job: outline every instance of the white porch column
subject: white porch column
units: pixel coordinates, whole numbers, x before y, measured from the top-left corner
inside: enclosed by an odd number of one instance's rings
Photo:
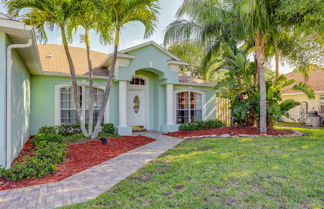
[[[174,85],[172,84],[166,84],[166,103],[167,119],[167,125],[174,125],[174,98],[173,100]]]
[[[119,127],[127,127],[127,81],[121,80],[119,82]]]

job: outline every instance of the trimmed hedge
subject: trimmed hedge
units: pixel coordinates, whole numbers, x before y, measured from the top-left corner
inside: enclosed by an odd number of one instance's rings
[[[179,128],[180,131],[185,131],[202,130],[206,130],[211,129],[218,128],[226,126],[227,125],[223,122],[219,120],[207,120],[205,121],[193,121],[195,122],[181,124]]]

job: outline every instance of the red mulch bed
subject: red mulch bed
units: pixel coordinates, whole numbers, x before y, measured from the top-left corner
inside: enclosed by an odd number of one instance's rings
[[[67,149],[67,155],[66,159],[63,163],[58,165],[58,170],[56,173],[48,175],[40,179],[30,179],[13,182],[8,181],[4,178],[0,178],[0,191],[5,190],[29,186],[48,183],[51,182],[55,182],[66,178],[84,170],[99,164],[112,158],[136,148],[155,141],[154,139],[142,136],[129,136],[131,137],[111,138],[108,139],[108,144],[104,145],[102,143],[100,140],[92,140],[81,143],[70,144]],[[25,145],[15,162],[19,162],[25,156],[31,156],[34,149],[34,147],[29,140]]]
[[[260,132],[255,128],[245,128],[227,127],[223,127],[221,128],[212,129],[206,130],[184,131],[180,131],[166,134],[166,135],[180,138],[184,138],[196,136],[200,136],[211,135],[215,134],[216,135],[229,134],[233,136],[241,134],[250,135],[260,135]],[[287,135],[295,133],[291,130],[271,130],[267,132],[267,135],[277,136],[280,135]]]

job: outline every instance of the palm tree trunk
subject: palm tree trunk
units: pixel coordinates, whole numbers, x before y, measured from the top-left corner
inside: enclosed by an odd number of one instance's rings
[[[255,37],[255,47],[257,63],[257,69],[259,73],[259,77],[260,105],[260,118],[259,122],[260,126],[260,132],[262,133],[266,133],[267,131],[267,127],[266,102],[266,90],[265,77],[263,67],[265,60],[264,47],[265,39],[265,35],[260,35],[258,32]]]
[[[256,71],[254,75],[254,86],[256,86],[258,82],[258,78],[259,72],[258,68],[256,68]],[[258,63],[256,56],[256,53],[254,56],[254,62],[256,63],[256,67]]]
[[[279,50],[277,44],[277,42],[274,38],[274,42],[275,58],[275,71],[276,81],[279,77]]]
[[[75,70],[71,55],[68,46],[67,38],[66,36],[64,26],[62,26],[60,27],[61,31],[62,40],[65,52],[68,62],[71,75],[72,79],[72,84],[74,99],[76,107],[77,116],[80,123],[80,127],[83,134],[83,135],[87,137],[88,135],[87,130],[86,132],[85,126],[84,119],[82,115],[82,112],[80,104],[80,96],[79,98],[80,93],[78,87]]]
[[[88,134],[91,135],[92,135],[93,131],[93,121],[93,100],[94,102],[93,93],[94,95],[93,82],[92,66],[92,62],[90,56],[90,41],[88,31],[87,29],[85,32],[85,41],[87,54],[89,73],[89,94],[89,113],[88,130]]]
[[[115,65],[116,67],[118,48],[119,44],[120,28],[117,27],[115,31],[115,34],[114,49],[112,61],[111,68],[109,71],[108,81],[105,88],[103,100],[99,111],[98,120],[96,123],[96,125],[93,133],[91,137],[93,139],[97,137],[99,133],[104,114],[109,96],[113,81],[114,77]]]

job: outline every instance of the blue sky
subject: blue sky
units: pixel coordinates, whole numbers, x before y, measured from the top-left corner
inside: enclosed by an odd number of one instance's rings
[[[152,36],[145,40],[143,39],[144,33],[144,27],[139,23],[132,23],[127,25],[123,28],[121,37],[120,48],[121,49],[127,48],[141,43],[149,40],[153,40],[159,44],[163,43],[164,32],[168,24],[175,20],[175,15],[183,0],[160,0],[160,8],[159,21],[156,30]],[[111,53],[113,49],[111,45],[104,45],[99,41],[99,37],[93,32],[89,35],[91,36],[91,49],[97,51],[105,53]],[[48,43],[55,44],[61,44],[60,32],[56,30],[52,32],[48,32]],[[73,42],[71,45],[79,47],[84,47],[84,44],[80,42],[80,36],[79,34],[75,34]],[[285,73],[292,71],[292,67],[288,66],[280,65],[280,72]],[[0,5],[0,12],[5,13],[6,15],[6,10],[1,0]],[[274,62],[272,59],[271,64],[271,68],[274,68]]]
[[[164,31],[167,25],[175,19],[175,15],[177,10],[181,4],[183,0],[160,0],[160,5],[161,9],[160,12],[158,25],[157,29],[154,34],[145,40],[143,39],[144,33],[144,27],[139,23],[133,23],[126,25],[122,31],[121,41],[120,46],[121,49],[127,48],[135,45],[149,40],[153,40],[158,43],[162,43],[163,39]],[[93,32],[91,34],[91,48],[96,51],[107,53],[112,53],[112,46],[110,45],[106,46],[100,43],[98,36]],[[60,32],[56,30],[52,32],[48,32],[48,43],[57,44],[61,44]],[[81,47],[85,47],[80,41],[80,34],[75,34],[73,42],[71,45]],[[0,12],[5,13],[6,15],[6,10],[2,2],[0,4]]]

